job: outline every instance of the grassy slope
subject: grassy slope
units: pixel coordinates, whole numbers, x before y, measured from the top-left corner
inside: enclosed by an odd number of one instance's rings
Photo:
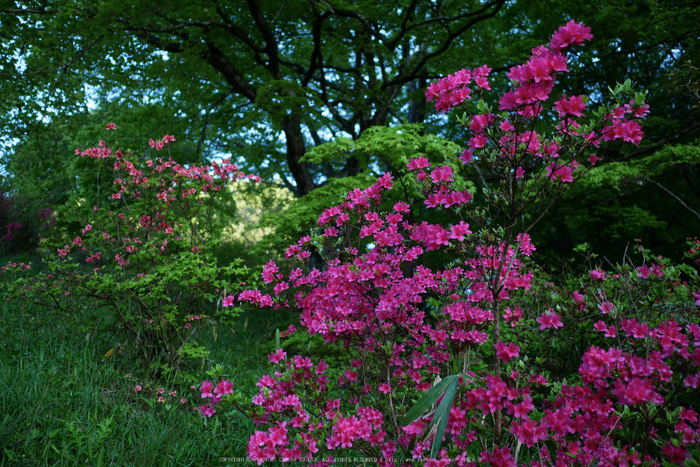
[[[238,391],[249,397],[256,392],[255,381],[268,370],[264,355],[270,351],[275,328],[283,324],[261,313],[242,316],[233,330],[219,331],[215,342],[212,336],[201,336],[213,350],[210,358],[184,373],[154,378],[137,364],[134,357],[118,349],[107,359],[104,355],[118,343],[118,338],[107,330],[95,331],[105,319],[96,315],[71,317],[43,310],[29,309],[5,302],[2,308],[2,323],[0,334],[0,465],[120,465],[226,465],[219,457],[245,457],[248,439],[256,426],[248,419],[214,418],[204,421],[195,410],[200,403],[199,391],[190,390],[191,381],[200,381],[208,378],[205,372],[214,362],[222,364],[223,374],[233,381]],[[157,387],[165,388],[165,403],[157,402]],[[137,384],[144,388],[138,395],[134,389]],[[177,391],[177,397],[167,395],[170,390]],[[189,400],[184,404],[179,401],[183,396]]]

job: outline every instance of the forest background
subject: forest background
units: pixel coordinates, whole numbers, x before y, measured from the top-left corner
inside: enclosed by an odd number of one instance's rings
[[[113,146],[149,152],[145,142],[174,134],[169,156],[184,167],[230,158],[244,172],[260,176],[261,183],[243,182],[222,192],[211,214],[224,225],[211,251],[221,264],[241,267],[237,281],[256,284],[262,265],[316,228],[319,215],[353,189],[369,187],[384,171],[399,176],[410,158],[426,156],[433,160],[459,153],[468,143],[453,115],[436,113],[424,102],[427,84],[460,69],[491,65],[494,90],[508,89],[507,69],[521,62],[559,26],[574,18],[593,29],[593,43],[569,56],[566,92],[591,96],[591,106],[628,78],[646,92],[651,113],[644,122],[644,138],[639,146],[612,144],[599,151],[600,161],[547,211],[531,234],[537,262],[555,277],[592,258],[606,265],[620,261],[636,238],[653,253],[681,263],[687,250],[686,240],[700,233],[700,87],[695,66],[700,60],[700,6],[691,1],[607,2],[421,1],[250,1],[127,2],[33,1],[0,3],[0,128],[1,175],[0,184],[0,232],[5,261],[21,262],[39,259],[40,238],[51,236],[71,239],[79,235],[95,206],[107,206],[111,179],[95,177],[95,166],[75,153],[106,138],[106,124],[116,122]],[[5,460],[17,455],[47,458],[53,436],[75,444],[70,452],[98,445],[91,437],[85,442],[65,424],[36,423],[36,417],[15,435],[16,421],[4,419]],[[203,361],[241,360],[241,349],[273,340],[275,329],[289,324],[287,316],[248,314],[230,328],[247,337],[215,358],[209,354]],[[110,334],[82,356],[96,366],[121,352],[126,362],[129,354]],[[497,183],[467,165],[460,174],[477,204],[486,202],[481,189]],[[404,185],[402,197],[412,206],[413,222],[433,219],[419,196]],[[159,378],[170,378],[168,363],[149,361],[144,374],[155,394]],[[3,344],[8,355],[29,347],[21,314],[22,339]],[[68,334],[70,324],[48,314],[42,319]],[[162,433],[153,438],[154,450],[133,455],[149,456],[163,447]],[[18,315],[5,305],[6,334]],[[161,413],[151,407],[154,423],[165,423]],[[312,256],[311,266],[322,267],[323,258]],[[109,419],[103,413],[87,424]],[[218,378],[226,370],[209,368]]]
[[[40,203],[60,214],[62,209],[77,209],[75,200],[95,197],[73,150],[93,145],[103,137],[106,122],[119,122],[119,143],[134,148],[165,133],[178,136],[173,156],[180,164],[199,163],[229,156],[246,171],[264,179],[254,198],[263,203],[273,202],[264,187],[284,188],[295,198],[279,216],[264,221],[275,230],[264,246],[278,248],[311,228],[322,208],[351,187],[366,186],[374,175],[399,170],[397,159],[424,151],[438,137],[465,147],[455,124],[425,107],[424,92],[428,83],[455,70],[489,64],[500,76],[566,18],[576,18],[596,30],[594,46],[578,52],[566,82],[572,95],[585,94],[600,100],[609,87],[629,79],[647,92],[652,111],[645,127],[645,140],[639,148],[608,147],[599,155],[603,162],[546,215],[535,239],[543,259],[565,258],[576,244],[588,242],[598,253],[614,257],[635,237],[659,253],[679,258],[679,241],[700,231],[697,180],[697,88],[692,63],[697,63],[697,27],[693,19],[697,6],[692,2],[584,3],[494,1],[473,3],[439,2],[374,5],[371,1],[346,4],[251,2],[233,6],[193,2],[160,6],[145,2],[85,4],[55,2],[2,9],[2,101],[3,194],[25,202]],[[35,246],[37,237],[27,228],[13,241]],[[466,175],[478,185],[478,174]]]

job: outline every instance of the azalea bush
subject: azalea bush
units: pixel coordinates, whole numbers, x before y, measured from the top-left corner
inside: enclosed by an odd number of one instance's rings
[[[538,316],[547,311],[554,313],[564,309],[562,328],[554,335],[539,335],[538,341],[532,343],[533,354],[537,355],[537,364],[542,370],[558,377],[565,377],[569,374],[576,373],[588,345],[602,345],[610,338],[621,344],[624,340],[620,330],[639,330],[633,334],[638,337],[648,335],[649,329],[671,318],[682,326],[696,322],[698,317],[697,298],[696,269],[686,264],[676,264],[644,248],[638,240],[634,248],[630,248],[622,262],[614,265],[610,263],[605,268],[593,266],[587,273],[575,274],[571,272],[558,278],[557,283],[552,282],[552,278],[540,272],[535,278],[533,288],[543,293],[528,296],[521,307]],[[519,340],[522,332],[536,332],[540,324],[534,321],[529,328],[520,327],[513,339]],[[587,251],[587,246],[583,245],[580,251]]]
[[[112,174],[112,192],[103,193],[86,218],[75,220],[81,224],[80,234],[72,238],[56,236],[43,240],[44,260],[37,275],[27,275],[30,265],[10,263],[2,268],[11,285],[13,298],[72,313],[79,313],[89,307],[105,308],[115,320],[119,334],[138,349],[147,365],[158,361],[172,368],[184,358],[206,356],[206,350],[195,341],[196,333],[204,327],[225,324],[237,315],[237,310],[221,308],[220,294],[236,288],[245,270],[237,261],[225,266],[218,265],[210,250],[219,241],[224,225],[213,213],[215,199],[231,181],[259,178],[245,175],[229,160],[210,166],[182,166],[171,159],[167,150],[176,139],[168,134],[160,140],[150,140],[151,151],[144,155],[109,147],[104,140],[96,147],[75,152],[93,165],[95,177]],[[109,123],[106,130],[116,130],[116,125]]]
[[[247,455],[254,461],[308,461],[319,467],[351,459],[365,459],[374,465],[657,465],[661,462],[683,463],[700,441],[696,411],[700,346],[697,305],[692,297],[700,288],[694,268],[676,268],[646,251],[636,264],[628,261],[608,272],[599,267],[565,284],[550,283],[530,258],[536,249],[528,234],[560,194],[598,162],[597,148],[616,140],[637,145],[643,135],[639,121],[648,112],[643,93],[635,93],[629,81],[612,90],[612,103],[590,110],[587,97],[559,95],[548,108],[557,75],[567,71],[566,48],[591,39],[590,28],[572,21],[556,31],[548,46],[535,47],[529,62],[509,70],[514,86],[500,99],[498,112],[490,108],[480,97],[490,90],[489,67],[462,70],[431,85],[426,94],[440,112],[460,108],[459,122],[472,133],[468,148],[456,156],[482,178],[485,207],[473,207],[472,193],[456,187],[453,167],[424,157],[412,158],[407,168],[423,186],[425,205],[446,215],[449,223],[410,222],[411,208],[406,202],[384,203],[395,181],[387,173],[370,187],[351,191],[343,202],[326,210],[319,219],[320,234],[303,238],[284,253],[287,260],[307,264],[313,251],[327,255],[324,269],[297,268],[284,275],[273,260],[262,271],[270,293],[252,289],[224,297],[224,307],[240,303],[299,312],[302,329],[290,328],[278,336],[277,349],[267,357],[276,371],[260,379],[250,411],[259,427],[250,438]],[[316,334],[345,353],[334,365],[300,354],[287,356],[284,339],[297,333]],[[201,385],[201,415],[211,417],[236,398],[230,380],[206,381]],[[437,269],[425,266],[440,251],[453,260]],[[570,372],[565,369],[570,352],[580,356]],[[550,135],[541,130],[550,122],[556,131]]]

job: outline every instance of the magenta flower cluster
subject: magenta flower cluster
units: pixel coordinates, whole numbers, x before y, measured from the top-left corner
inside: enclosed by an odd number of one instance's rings
[[[287,261],[307,261],[317,244],[331,249],[323,269],[292,268],[286,275],[273,260],[265,265],[262,276],[271,291],[249,290],[223,298],[224,307],[239,304],[297,310],[304,330],[343,350],[344,362],[333,366],[279,348],[267,357],[276,370],[258,380],[259,393],[253,398],[258,428],[248,441],[248,456],[260,465],[270,461],[305,461],[316,467],[325,467],[354,452],[376,459],[373,465],[477,466],[511,467],[524,460],[532,466],[659,465],[659,458],[680,464],[700,442],[698,413],[677,401],[700,385],[700,326],[667,319],[653,321],[623,314],[630,291],[613,290],[620,282],[644,291],[646,301],[654,303],[656,291],[670,289],[689,296],[689,288],[671,282],[672,271],[660,260],[620,274],[594,269],[577,290],[542,294],[543,285],[529,257],[536,251],[527,232],[500,234],[498,229],[476,231],[465,215],[471,208],[472,194],[459,187],[458,163],[437,165],[421,155],[406,164],[424,191],[426,207],[451,216],[449,224],[412,220],[410,205],[403,201],[387,202],[395,179],[387,173],[366,189],[353,189],[340,204],[326,209],[318,219],[319,236],[303,238],[284,253]],[[556,32],[548,45],[535,48],[529,62],[510,70],[509,77],[517,84],[500,99],[501,116],[482,110],[463,123],[474,134],[459,160],[491,170],[505,181],[501,186],[522,186],[527,175],[542,185],[537,197],[550,186],[561,188],[584,173],[578,158],[609,139],[638,144],[642,132],[636,120],[646,115],[648,107],[638,100],[610,108],[598,121],[585,125],[569,118],[585,116],[586,101],[582,96],[562,97],[553,104],[560,121],[556,139],[535,132],[533,120],[542,114],[558,73],[568,71],[564,48],[592,39],[589,28],[572,20]],[[577,373],[571,381],[552,381],[528,364],[536,357],[529,352],[565,333],[590,332],[598,344],[585,346]],[[425,95],[441,113],[461,104],[467,109],[473,96],[490,89],[488,66],[471,71],[463,70],[432,84]],[[450,254],[455,260],[438,269],[427,266],[434,251]],[[625,425],[640,419],[641,444]],[[217,399],[201,411],[210,417]],[[202,392],[211,393],[212,382],[204,382]],[[433,392],[454,380],[439,396]],[[592,166],[599,159],[591,154],[588,160]],[[299,331],[291,327],[281,338]],[[479,90],[468,88],[473,80]]]
[[[501,97],[498,108],[502,111],[508,111],[525,119],[532,119],[542,114],[545,102],[550,98],[558,74],[568,72],[567,57],[564,53],[564,49],[591,39],[590,28],[571,21],[559,29],[551,39],[549,47],[542,45],[532,50],[532,55],[527,63],[511,68],[508,74],[515,86]],[[550,178],[563,182],[572,182],[579,164],[577,160],[568,161],[561,157],[562,144],[556,141],[544,142],[536,131],[526,130],[524,124],[513,117],[505,118],[489,113],[472,114],[468,127],[473,133],[467,148],[461,158],[464,163],[470,162],[474,151],[492,148],[502,157],[511,158],[524,148],[525,153],[542,159],[546,165],[546,173]],[[583,144],[588,147],[599,147],[602,141],[620,140],[638,145],[644,135],[638,120],[648,114],[648,106],[634,101],[624,105],[617,105],[606,115],[603,125],[586,131],[580,122],[569,117],[585,117],[586,103],[584,96],[570,96],[564,94],[554,104],[553,108],[561,119],[557,126],[559,133],[568,137],[567,145]],[[460,105],[469,112],[468,103],[490,88],[486,79],[491,69],[485,66],[472,71],[465,69],[431,84],[426,92],[427,100],[436,102],[436,111],[445,112]],[[526,164],[513,168],[517,178],[522,178],[526,173]],[[473,78],[478,88],[473,92],[468,86]],[[599,158],[592,154],[589,159],[593,166]]]

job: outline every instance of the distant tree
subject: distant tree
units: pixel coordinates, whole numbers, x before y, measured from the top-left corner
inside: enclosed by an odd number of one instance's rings
[[[8,94],[3,125],[18,137],[30,130],[38,115],[52,120],[58,115],[85,112],[86,89],[94,89],[106,100],[118,100],[122,106],[154,101],[171,103],[172,114],[188,121],[188,127],[199,130],[198,156],[204,149],[209,138],[213,148],[244,155],[250,165],[267,166],[300,195],[308,194],[323,178],[356,174],[362,169],[354,158],[312,169],[302,159],[309,144],[318,144],[340,134],[356,138],[369,127],[403,120],[398,113],[409,113],[414,121],[423,120],[423,104],[409,93],[419,93],[444,56],[459,44],[463,45],[478,24],[499,14],[506,0],[451,2],[403,1],[381,2],[311,1],[307,2],[255,1],[223,3],[202,0],[185,3],[165,3],[108,1],[82,4],[73,1],[39,2],[17,2],[14,8],[1,8],[4,47],[1,74]],[[262,144],[263,150],[251,146],[253,142]]]

